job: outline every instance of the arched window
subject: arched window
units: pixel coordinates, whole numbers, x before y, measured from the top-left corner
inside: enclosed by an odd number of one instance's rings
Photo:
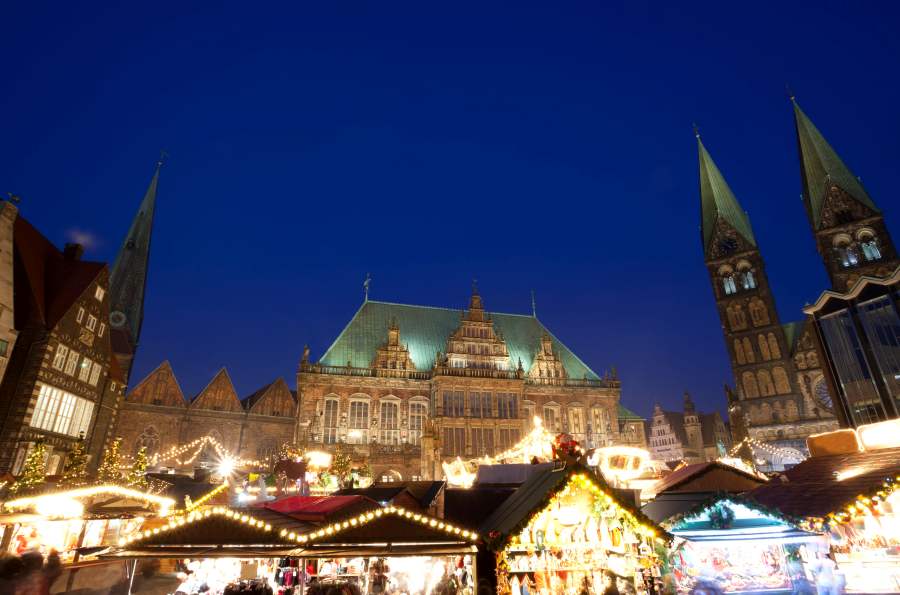
[[[411,400],[409,403],[409,428],[408,443],[417,445],[420,444],[426,421],[427,421],[427,402],[424,400]]]
[[[354,444],[367,444],[369,441],[369,421],[370,403],[368,397],[352,397],[349,406],[349,412],[347,442]]]
[[[770,323],[769,315],[765,303],[758,298],[753,298],[750,302],[749,307],[751,318],[755,326],[763,326]]]
[[[875,239],[873,238],[860,243],[864,258],[868,261],[880,260],[882,257],[880,250]]]
[[[780,359],[781,355],[779,345],[774,333],[768,333],[767,338],[770,352],[773,359]]]
[[[136,454],[142,447],[146,449],[147,458],[151,458],[159,451],[160,441],[159,431],[153,426],[147,426],[139,436],[134,445],[134,454]]]
[[[380,438],[380,443],[395,445],[400,443],[399,414],[399,399],[382,399],[380,406],[380,423],[381,427]]]
[[[734,276],[735,275],[731,274],[726,276],[722,278],[723,287],[726,295],[731,295],[736,293],[737,289]]]
[[[560,406],[557,404],[552,402],[546,404],[543,408],[543,426],[553,432],[560,432],[561,430]]]
[[[322,439],[325,444],[334,444],[337,442],[339,411],[339,400],[335,397],[330,398],[326,398],[323,405],[323,432]]]
[[[742,384],[745,398],[754,398],[759,396],[759,390],[756,378],[752,372],[747,371],[742,374]]]
[[[742,365],[746,363],[743,347],[741,341],[738,339],[734,339],[734,348],[735,356],[737,363]]]
[[[733,331],[741,330],[746,328],[746,317],[740,304],[735,304],[727,307],[726,310],[726,315],[730,326]]]
[[[799,419],[799,409],[797,405],[794,401],[787,401],[785,408],[785,417],[786,421],[795,421]]]
[[[758,342],[759,348],[763,361],[767,361],[772,358],[768,344],[765,336],[761,334],[758,337]]]
[[[747,363],[755,363],[755,356],[751,341],[748,337],[743,337],[743,347],[744,353]]]
[[[747,270],[742,273],[742,286],[744,290],[747,290],[756,288],[756,281],[752,270]]]
[[[759,415],[760,422],[764,424],[772,421],[772,409],[769,403],[762,403],[760,410],[760,417]]]
[[[778,394],[786,394],[790,393],[790,385],[786,371],[781,367],[776,367],[772,370],[775,388]]]
[[[258,444],[256,451],[257,460],[262,461],[274,461],[278,451],[278,445],[276,440],[272,438],[266,438]]]
[[[771,396],[775,394],[775,390],[771,375],[768,370],[759,370],[757,374],[757,379],[761,396]]]

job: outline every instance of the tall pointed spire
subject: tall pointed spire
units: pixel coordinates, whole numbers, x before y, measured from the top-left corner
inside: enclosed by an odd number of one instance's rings
[[[704,253],[708,253],[709,245],[713,238],[717,223],[720,218],[732,226],[750,245],[757,246],[748,216],[741,208],[736,198],[703,144],[698,133],[696,135],[698,144],[701,205],[701,228]]]
[[[803,199],[814,230],[820,229],[822,224],[822,213],[828,191],[831,186],[837,186],[856,200],[875,212],[879,212],[859,180],[850,170],[799,106],[794,97],[791,98],[794,110],[796,131],[801,163],[801,172],[803,187]]]
[[[120,350],[126,345],[130,348],[130,353],[117,353],[127,376],[130,372],[130,364],[138,343],[141,330],[150,253],[151,238],[160,169],[163,163],[160,159],[137,213],[113,265],[110,276],[110,324],[113,331],[123,337],[127,342],[116,341]]]

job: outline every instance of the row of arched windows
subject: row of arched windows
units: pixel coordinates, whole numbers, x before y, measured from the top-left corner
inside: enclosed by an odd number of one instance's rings
[[[857,232],[855,239],[844,233],[836,235],[832,241],[840,264],[844,268],[852,268],[857,266],[862,262],[872,262],[881,260],[882,255],[877,238],[871,229],[865,228]]]
[[[750,263],[746,260],[742,260],[737,263],[736,270],[729,265],[724,265],[719,268],[718,273],[721,278],[723,288],[725,295],[732,295],[736,293],[740,290],[748,290],[755,289],[757,285],[754,272]]]
[[[749,302],[748,307],[753,325],[757,327],[764,326],[770,324],[770,319],[766,305],[760,298],[754,297]],[[726,307],[726,315],[730,329],[733,331],[739,331],[747,328],[747,319],[741,304],[732,304]]]
[[[742,386],[745,398],[765,397],[777,394],[787,394],[791,392],[790,383],[786,371],[781,366],[776,366],[770,371],[766,369],[759,370],[755,373],[751,371],[745,371],[742,375]]]
[[[770,332],[766,335],[760,334],[757,337],[757,345],[762,362],[781,358],[780,348],[777,339],[774,334]],[[734,352],[737,363],[742,365],[756,362],[756,356],[751,339],[747,336],[742,339],[734,339]]]

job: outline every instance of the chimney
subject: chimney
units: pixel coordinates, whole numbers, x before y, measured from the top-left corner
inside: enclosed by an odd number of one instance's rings
[[[70,261],[76,261],[80,260],[84,252],[84,248],[81,244],[75,243],[66,243],[65,247],[63,252],[65,260]]]

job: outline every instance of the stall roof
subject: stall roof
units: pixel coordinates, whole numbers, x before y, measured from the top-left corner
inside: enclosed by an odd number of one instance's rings
[[[747,496],[767,507],[779,510],[783,513],[798,517],[824,517],[830,513],[837,512],[856,500],[859,495],[870,496],[882,489],[886,478],[893,478],[900,474],[900,447],[863,452],[814,457],[807,459],[766,484],[749,492]]]
[[[698,506],[709,500],[711,494],[707,492],[669,492],[660,494],[655,498],[643,506],[641,510],[647,517],[658,523],[662,524],[668,519],[677,515],[683,514],[694,509]]]
[[[478,467],[475,480],[475,485],[521,485],[536,473],[543,472],[553,467],[553,463],[542,463],[540,464],[514,464],[482,465]]]
[[[291,517],[298,520],[314,522],[327,522],[336,517],[351,516],[362,512],[379,508],[378,502],[360,495],[314,496],[292,496],[261,504],[252,509],[265,508]]]
[[[110,557],[137,556],[152,551],[168,552],[186,550],[201,552],[205,557],[207,551],[224,552],[246,552],[243,557],[250,557],[263,550],[272,556],[285,549],[330,550],[351,548],[381,550],[402,546],[412,553],[438,548],[450,548],[465,553],[480,539],[476,532],[437,518],[391,506],[367,510],[355,516],[331,520],[326,524],[301,521],[290,515],[263,507],[244,509],[217,507],[193,511],[183,516],[166,519],[165,524],[144,530],[139,536],[122,543],[119,549],[110,553]],[[350,500],[372,502],[360,497],[345,497]]]
[[[653,488],[658,495],[667,492],[714,492],[718,491],[738,493],[748,491],[768,481],[737,468],[720,462],[715,461],[687,465],[671,473],[659,481]]]
[[[583,473],[602,490],[610,496],[616,504],[632,513],[638,520],[657,527],[663,534],[667,533],[653,521],[648,518],[639,510],[629,504],[622,501],[603,479],[598,477],[585,467],[578,464],[567,464],[563,467],[547,469],[534,474],[514,492],[480,525],[481,534],[489,535],[495,532],[501,535],[506,536],[515,531],[522,522],[544,505],[552,495],[562,490],[573,476]]]
[[[348,488],[338,491],[336,495],[358,495],[367,497],[378,502],[390,502],[396,498],[404,491],[424,509],[432,506],[445,485],[445,481],[412,481],[406,482],[377,483],[365,488]]]
[[[470,488],[454,488],[446,490],[444,496],[444,518],[465,526],[478,527],[517,489],[513,487],[486,487],[475,485]]]

